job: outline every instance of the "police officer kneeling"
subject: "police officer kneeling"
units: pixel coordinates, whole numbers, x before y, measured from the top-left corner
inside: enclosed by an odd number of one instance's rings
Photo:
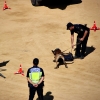
[[[44,72],[42,68],[38,67],[39,61],[39,60],[40,59],[37,58],[33,59],[33,67],[29,68],[27,72],[27,75],[26,75],[28,83],[29,91],[29,100],[33,100],[36,90],[38,95],[39,100],[43,100],[43,93],[44,79]]]

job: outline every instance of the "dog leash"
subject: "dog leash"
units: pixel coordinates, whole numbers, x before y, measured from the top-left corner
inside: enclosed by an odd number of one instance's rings
[[[61,52],[64,52],[70,49],[71,49],[71,53],[72,51],[72,47],[69,47],[69,48]],[[80,44],[81,42],[78,43],[73,46],[76,46]]]

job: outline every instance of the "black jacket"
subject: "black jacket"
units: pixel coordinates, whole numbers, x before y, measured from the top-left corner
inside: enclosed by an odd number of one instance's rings
[[[87,30],[89,34],[90,29],[84,25],[80,24],[74,24],[74,28],[75,29],[71,30],[71,35],[75,33],[73,32],[77,33],[79,38],[82,38],[84,34],[85,31]]]

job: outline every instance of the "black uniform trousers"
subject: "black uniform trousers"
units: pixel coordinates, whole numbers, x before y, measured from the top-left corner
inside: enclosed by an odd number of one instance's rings
[[[87,35],[83,41],[80,41],[79,38],[83,38],[79,36],[78,34],[77,39],[76,45],[77,43],[76,50],[75,56],[81,57],[79,56],[85,56],[86,48],[88,39],[90,32],[89,30],[87,34]],[[80,34],[81,34],[81,33],[80,32]]]
[[[33,87],[34,86],[30,87],[29,88],[29,100],[33,100],[35,95],[36,90],[37,92],[38,98],[39,100],[43,100],[43,86]]]

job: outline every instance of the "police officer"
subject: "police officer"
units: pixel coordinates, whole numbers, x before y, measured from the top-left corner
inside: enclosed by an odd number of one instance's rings
[[[77,36],[76,47],[75,58],[79,58],[84,59],[85,55],[86,47],[89,35],[90,31],[91,30],[87,27],[85,26],[87,25],[77,24],[73,24],[71,22],[67,23],[66,27],[67,25],[67,30],[70,30],[71,36],[71,44],[73,49],[74,45],[73,42],[74,44],[74,32],[78,34]]]
[[[34,58],[33,61],[33,67],[29,68],[27,72],[27,75],[26,75],[28,83],[29,91],[29,100],[33,100],[36,90],[38,95],[39,100],[43,100],[43,93],[44,79],[44,72],[42,68],[38,67],[39,61],[39,59],[38,58]]]

